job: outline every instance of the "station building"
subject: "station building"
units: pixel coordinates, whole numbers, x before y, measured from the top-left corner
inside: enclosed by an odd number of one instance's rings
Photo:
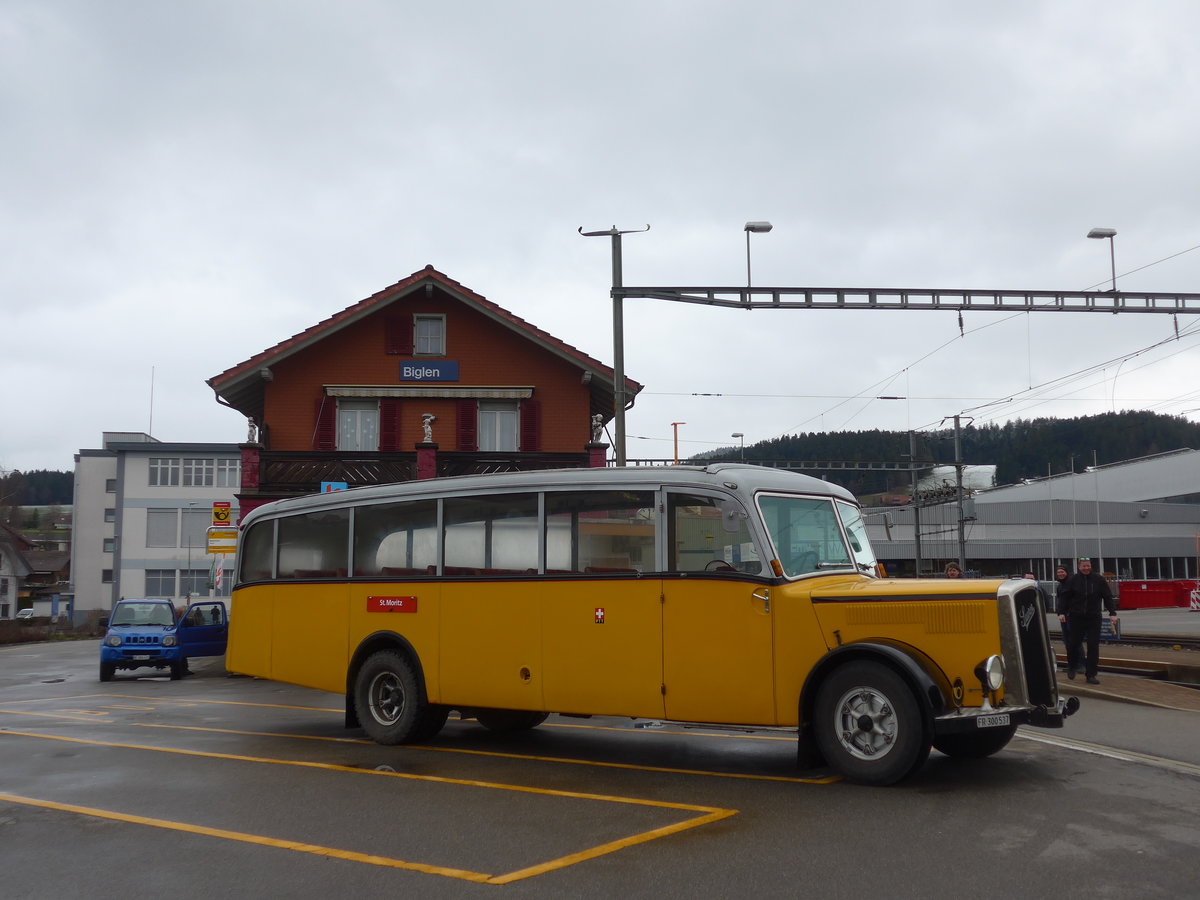
[[[219,402],[241,412],[249,421],[248,441],[242,446],[242,483],[237,497],[242,515],[264,502],[344,486],[352,487],[438,476],[605,464],[606,444],[600,440],[603,427],[614,415],[614,370],[538,328],[429,266],[207,380]],[[642,385],[626,378],[625,395],[633,399]]]

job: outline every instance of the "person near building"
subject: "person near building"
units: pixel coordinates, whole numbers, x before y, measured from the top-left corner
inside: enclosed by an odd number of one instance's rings
[[[956,579],[962,577],[962,571],[958,564],[953,562],[947,564],[944,570],[944,574],[946,578],[951,578]]]
[[[1089,558],[1080,558],[1076,572],[1060,584],[1057,594],[1057,610],[1060,621],[1066,628],[1067,668],[1068,677],[1073,680],[1080,667],[1080,659],[1085,638],[1087,645],[1084,663],[1086,679],[1089,684],[1098,684],[1099,641],[1102,618],[1102,607],[1107,610],[1115,631],[1117,620],[1114,598],[1104,577],[1092,571],[1092,564]]]

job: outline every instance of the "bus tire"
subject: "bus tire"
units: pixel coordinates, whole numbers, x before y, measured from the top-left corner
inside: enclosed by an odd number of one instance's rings
[[[423,725],[430,727],[433,720],[428,718],[430,711],[411,663],[396,650],[380,650],[368,657],[359,671],[355,683],[355,706],[358,719],[368,737],[380,744],[392,745],[416,741]]]
[[[450,711],[449,707],[427,704],[425,713],[418,724],[414,728],[409,742],[421,742],[432,739],[441,731],[447,720]]]
[[[916,696],[902,677],[886,665],[871,660],[854,660],[835,669],[820,686],[816,699],[815,714],[816,741],[826,761],[848,779],[857,783],[880,786],[894,784],[915,772],[928,757],[931,742]]]
[[[543,723],[548,717],[548,713],[531,711],[498,709],[480,709],[475,712],[475,716],[478,722],[490,731],[503,733],[530,730]]]
[[[110,682],[113,678],[116,667],[115,663],[101,661],[99,665],[99,682]]]
[[[984,729],[980,731],[941,735],[934,738],[933,747],[947,756],[968,759],[980,759],[988,757],[1002,750],[1010,741],[1016,732],[1017,724],[1013,724],[1004,727]]]

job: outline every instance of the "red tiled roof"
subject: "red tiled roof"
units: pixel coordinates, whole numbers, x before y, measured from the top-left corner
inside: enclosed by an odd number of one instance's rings
[[[534,340],[574,360],[587,369],[595,370],[612,380],[614,376],[612,368],[505,309],[428,265],[426,267],[331,316],[326,319],[207,380],[207,384],[220,394],[220,387],[248,373],[259,369],[328,333],[395,299],[397,293],[409,289],[425,280],[437,283],[462,299]],[[632,396],[642,389],[642,385],[626,377],[627,392]]]

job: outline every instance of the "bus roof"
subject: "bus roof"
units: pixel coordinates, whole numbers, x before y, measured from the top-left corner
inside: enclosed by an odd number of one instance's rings
[[[757,491],[779,491],[826,496],[857,503],[852,493],[841,486],[790,470],[736,463],[717,463],[707,466],[689,466],[573,468],[456,476],[360,487],[347,490],[278,500],[254,509],[243,520],[243,526],[263,517],[301,513],[326,508],[375,503],[393,500],[476,494],[498,491],[535,491],[551,489],[600,488],[638,490],[661,486],[722,488],[749,499]]]

